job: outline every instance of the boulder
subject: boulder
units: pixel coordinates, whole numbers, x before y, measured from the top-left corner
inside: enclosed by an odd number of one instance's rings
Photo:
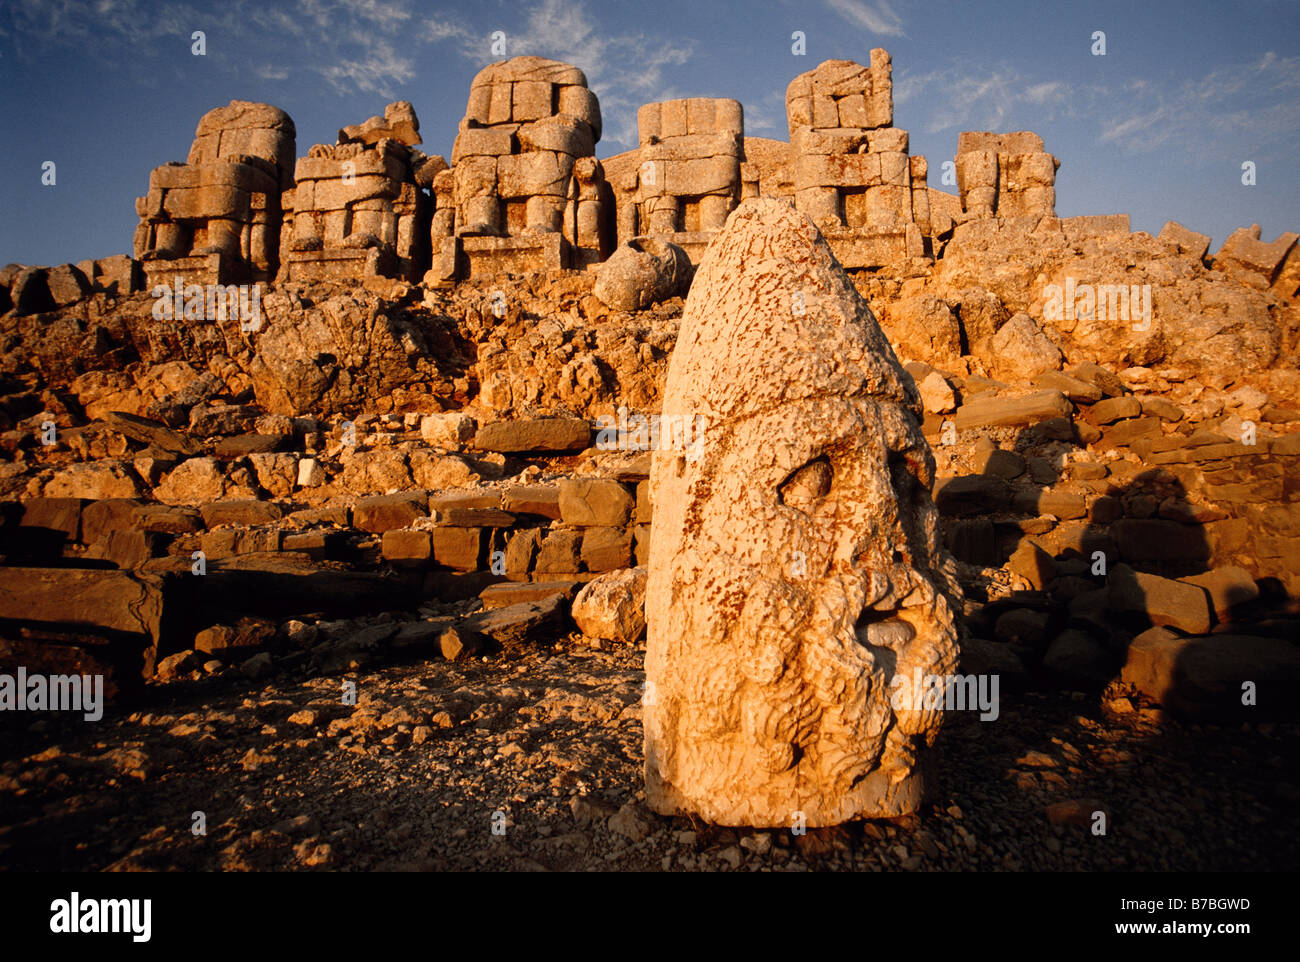
[[[1295,718],[1299,713],[1292,693],[1300,680],[1300,648],[1293,640],[1228,634],[1184,638],[1154,628],[1132,640],[1121,677],[1151,699],[1179,716],[1220,720],[1253,721],[1264,718]]]
[[[640,639],[646,627],[644,607],[647,578],[647,568],[637,567],[608,573],[588,582],[573,601],[572,616],[579,629],[588,637],[630,644]]]
[[[676,245],[654,237],[644,236],[632,238],[618,247],[610,257],[597,268],[594,295],[612,311],[636,311],[662,300],[684,294],[689,287],[691,272],[690,261],[684,250]]]
[[[1027,379],[1043,372],[1060,370],[1063,359],[1061,352],[1053,342],[1047,337],[1034,319],[1025,313],[1017,313],[989,339],[989,363],[992,370],[1001,377]]]
[[[1153,625],[1174,627],[1190,633],[1204,633],[1210,629],[1210,611],[1206,593],[1201,588],[1155,575],[1136,571],[1126,564],[1116,564],[1110,570],[1107,581],[1110,610],[1120,616],[1128,616],[1140,623],[1144,619]]]

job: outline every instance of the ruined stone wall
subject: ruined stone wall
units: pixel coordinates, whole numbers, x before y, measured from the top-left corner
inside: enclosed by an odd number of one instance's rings
[[[720,229],[742,196],[743,112],[739,102],[727,99],[696,98],[643,105],[638,112],[639,146],[624,188],[625,195],[618,217],[618,236],[624,242],[637,235],[655,234],[694,251],[697,259],[708,237]]]
[[[337,145],[315,145],[295,166],[295,186],[281,197],[287,229],[282,240],[280,280],[355,279],[371,274],[417,281],[429,264],[428,239],[432,200],[423,190],[446,165],[441,157],[428,158],[414,147],[420,143],[418,118],[408,102],[390,103],[383,117],[373,117],[361,125],[342,129]]]
[[[293,122],[283,111],[265,104],[235,101],[211,111],[200,120],[186,164],[168,163],[151,172],[148,194],[135,202],[141,221],[135,233],[134,257],[145,262],[146,283],[171,282],[168,275],[181,274],[203,283],[270,280],[276,273],[281,223],[280,194],[292,186],[295,133]]]
[[[956,162],[958,186],[963,210],[972,217],[1055,216],[1055,174],[1060,165],[1055,157],[1044,151],[1042,138],[1030,132],[999,134],[967,131],[959,134]]]

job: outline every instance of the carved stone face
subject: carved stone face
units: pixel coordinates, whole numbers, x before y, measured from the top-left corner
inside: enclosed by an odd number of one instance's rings
[[[937,731],[937,711],[896,711],[890,706],[895,674],[944,674],[955,670],[954,585],[940,570],[935,511],[929,493],[935,467],[919,426],[918,399],[871,316],[807,218],[777,201],[743,204],[710,248],[692,289],[668,380],[664,414],[703,414],[708,424],[697,459],[675,451],[657,453],[652,476],[654,512],[648,596],[646,761],[648,801],[659,812],[694,812],[720,824],[788,827],[800,812],[808,826],[834,824],[859,815],[901,814],[920,804],[914,750]]]

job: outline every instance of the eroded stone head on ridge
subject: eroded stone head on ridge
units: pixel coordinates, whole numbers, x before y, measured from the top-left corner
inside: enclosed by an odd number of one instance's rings
[[[717,824],[788,827],[800,812],[808,826],[835,824],[859,816],[889,816],[915,810],[921,798],[915,753],[938,731],[938,711],[891,707],[891,678],[956,671],[954,608],[959,589],[943,565],[932,498],[933,456],[920,430],[919,398],[872,315],[809,218],[779,200],[744,201],[713,241],[694,279],[667,379],[663,415],[703,426],[702,437],[691,450],[656,452],[651,481],[655,511],[647,602],[646,778],[648,802],[659,813],[696,813]]]

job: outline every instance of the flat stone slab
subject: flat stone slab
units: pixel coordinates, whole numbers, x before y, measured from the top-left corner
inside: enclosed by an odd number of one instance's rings
[[[586,420],[573,418],[541,418],[491,422],[481,426],[474,437],[473,448],[502,453],[582,451],[589,446],[591,438],[591,426]]]
[[[567,601],[572,600],[580,584],[574,581],[552,581],[548,582],[519,583],[508,582],[490,586],[479,594],[485,610],[493,610],[520,603],[536,603],[556,596]]]
[[[959,431],[983,427],[1030,425],[1057,417],[1070,415],[1073,409],[1070,402],[1060,390],[1051,389],[1037,392],[1017,398],[989,397],[976,398],[960,406],[955,415],[956,426]]]

